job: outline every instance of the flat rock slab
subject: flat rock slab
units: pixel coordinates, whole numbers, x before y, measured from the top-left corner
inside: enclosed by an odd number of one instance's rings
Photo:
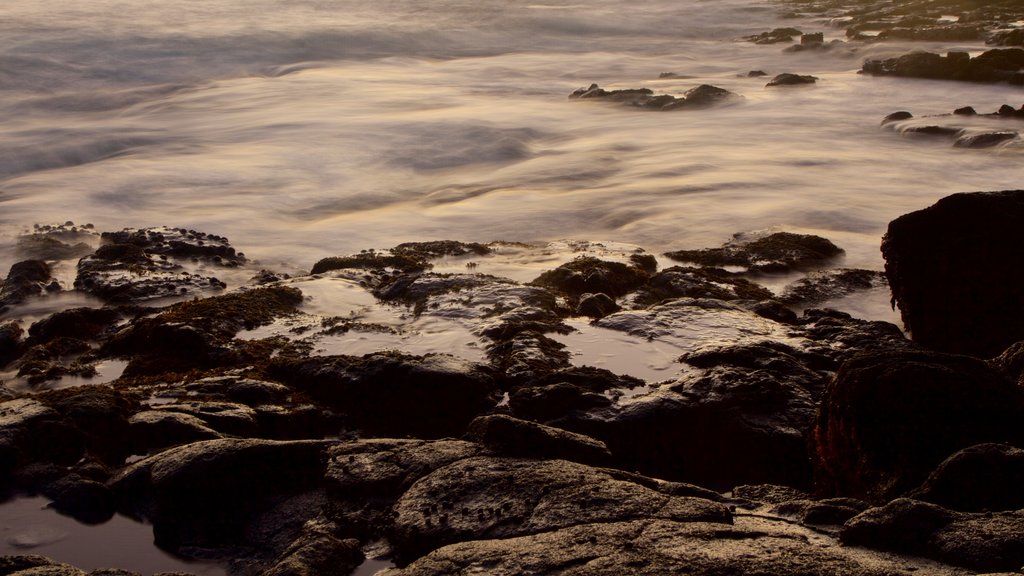
[[[712,522],[727,524],[731,522],[731,514],[723,504],[699,498],[671,496],[635,482],[632,476],[610,470],[595,468],[562,460],[536,461],[488,457],[477,457],[458,461],[439,469],[417,482],[399,499],[394,508],[396,515],[391,540],[402,555],[414,557],[443,545],[460,541],[512,537],[554,530],[585,523],[610,522],[643,518],[661,518],[681,522]]]
[[[498,576],[541,574],[550,576],[647,575],[684,574],[688,576],[716,576],[740,574],[784,574],[788,576],[895,576],[915,572],[939,576],[950,576],[970,573],[930,563],[839,547],[831,540],[802,529],[781,523],[738,518],[736,526],[702,522],[688,523],[661,519],[579,525],[545,533],[507,539],[494,539],[461,543],[441,548],[401,569],[387,570],[383,576],[425,576],[483,574]]]

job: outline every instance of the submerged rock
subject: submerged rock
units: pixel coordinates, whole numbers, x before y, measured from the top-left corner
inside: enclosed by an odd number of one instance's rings
[[[1018,340],[1024,340],[1024,292],[1018,289],[1024,282],[1024,269],[1017,264],[1024,261],[1024,191],[1010,191],[957,194],[944,198],[931,207],[905,215],[891,222],[881,245],[894,304],[899,306],[904,323],[915,341],[936,350],[993,357]]]
[[[619,297],[643,285],[650,277],[647,272],[637,267],[619,262],[604,261],[593,257],[586,256],[577,258],[550,271],[545,272],[531,282],[533,284],[550,288],[577,298],[586,293],[602,293],[614,298]]]
[[[814,271],[803,278],[785,287],[778,299],[788,304],[814,304],[838,298],[864,290],[886,286],[886,278],[883,272],[870,270],[840,268],[822,271]]]

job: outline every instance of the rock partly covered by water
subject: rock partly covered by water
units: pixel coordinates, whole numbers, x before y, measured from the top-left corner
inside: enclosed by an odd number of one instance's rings
[[[681,98],[667,94],[655,95],[653,91],[647,88],[614,90],[609,91],[601,88],[595,83],[589,87],[576,90],[569,97],[573,99],[591,99],[612,101],[647,110],[658,110],[665,111],[685,109],[697,109],[737,101],[742,97],[727,90],[710,85],[701,85],[685,92]]]
[[[995,112],[987,114],[979,114],[973,107],[967,106],[955,109],[951,114],[927,116],[916,118],[908,111],[895,112],[886,116],[881,123],[883,127],[897,132],[905,136],[939,137],[952,139],[954,147],[965,148],[1017,147],[1024,145],[1020,135],[1020,121],[1024,119],[1024,105],[1017,109],[1007,104]]]

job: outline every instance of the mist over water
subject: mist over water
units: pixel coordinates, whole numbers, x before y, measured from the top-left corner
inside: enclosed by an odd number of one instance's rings
[[[827,53],[782,54],[782,45],[758,46],[737,39],[782,25],[842,36],[823,21],[779,19],[774,5],[751,0],[611,2],[430,1],[108,0],[74,3],[32,0],[0,4],[0,263],[4,270],[18,258],[9,247],[32,223],[90,222],[102,230],[164,225],[181,226],[227,236],[237,248],[270,269],[307,270],[318,258],[426,239],[541,241],[566,238],[631,242],[653,251],[720,245],[736,232],[773,228],[822,234],[848,250],[845,265],[880,269],[879,240],[889,220],[953,192],[1018,188],[1020,150],[959,150],[942,141],[914,140],[877,128],[882,116],[904,108],[921,117],[972,104],[980,113],[1022,103],[1020,88],[870,77],[856,74],[864,58],[900,54],[912,48],[983,50],[982,45],[888,44]],[[643,87],[676,95],[705,82],[742,94],[743,102],[716,109],[656,113],[566,98],[571,91],[594,82],[608,89]],[[818,75],[815,87],[765,88],[766,79],[745,77],[754,70]],[[663,71],[681,78],[658,79]]]

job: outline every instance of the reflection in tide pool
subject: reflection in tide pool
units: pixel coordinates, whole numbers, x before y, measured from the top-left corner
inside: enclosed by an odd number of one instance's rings
[[[16,555],[33,554],[40,555],[87,570],[114,567],[146,574],[161,572],[184,572],[204,576],[224,576],[227,572],[224,566],[216,563],[187,561],[164,552],[155,546],[151,527],[119,515],[100,525],[85,525],[47,508],[48,500],[40,497],[25,498],[19,497],[0,504],[0,555]]]

